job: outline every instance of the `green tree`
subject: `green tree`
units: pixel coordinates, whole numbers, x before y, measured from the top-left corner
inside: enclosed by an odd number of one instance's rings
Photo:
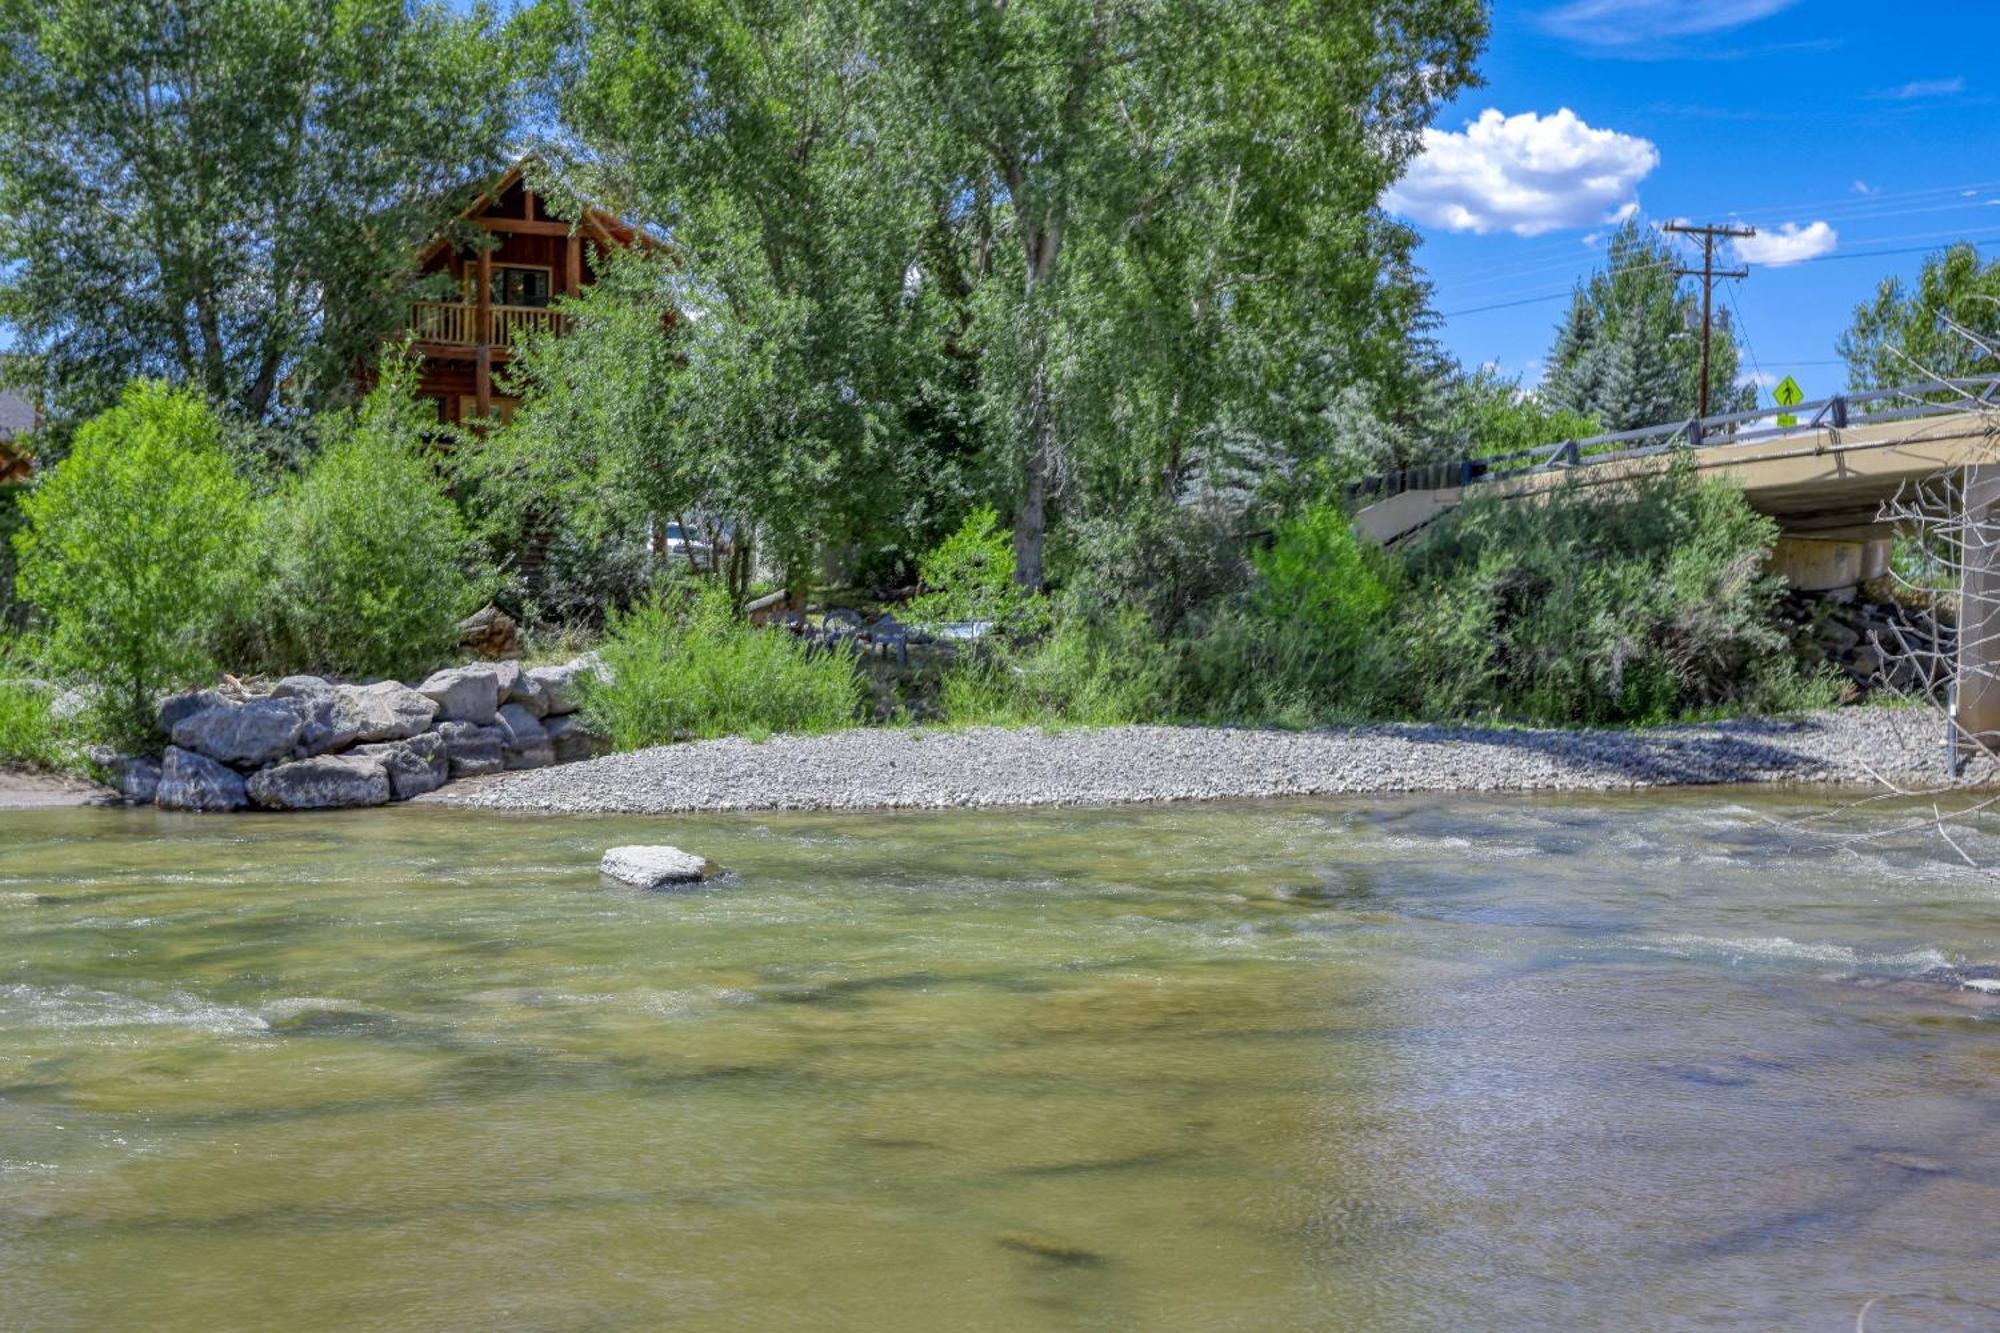
[[[250,515],[250,496],[223,453],[221,423],[198,395],[143,380],[129,387],[118,405],[78,429],[71,454],[41,479],[23,504],[27,527],[17,535],[20,592],[49,622],[49,656],[58,669],[80,673],[103,689],[101,706],[112,733],[129,740],[150,731],[156,693],[194,679],[212,667],[210,644],[228,608]]]
[[[452,213],[454,191],[497,165],[511,122],[494,18],[482,8],[462,18],[438,0],[0,0],[0,313],[33,359],[59,415],[87,414],[107,404],[132,375],[162,376],[197,388],[216,404],[258,421],[275,410],[282,382],[314,401],[344,386],[406,310],[414,247]]]
[[[1884,278],[1871,301],[1857,306],[1850,326],[1838,342],[1838,350],[1848,364],[1849,387],[1856,389],[1880,388],[1912,383],[1933,376],[1960,378],[2000,373],[2000,358],[1991,349],[2000,347],[2000,259],[1982,264],[1976,246],[1960,243],[1926,258],[1913,290],[1897,277]],[[1959,334],[1943,322],[1948,318],[1967,332]]]
[[[326,415],[316,425],[323,446],[308,469],[269,500],[260,528],[262,562],[250,634],[263,642],[263,657],[274,670],[314,670],[354,676],[416,676],[438,665],[455,648],[458,621],[477,606],[482,593],[474,543],[457,510],[440,488],[432,436],[436,421],[412,395],[413,375],[409,363],[391,358],[381,380],[357,409]]]
[[[1522,390],[1518,380],[1507,378],[1488,365],[1469,372],[1460,371],[1443,385],[1443,420],[1440,431],[1453,443],[1450,452],[1463,458],[1513,454],[1568,440],[1577,440],[1600,433],[1603,429],[1595,418],[1549,404],[1542,394]]]
[[[1700,305],[1698,296],[1673,273],[1678,259],[1664,238],[1636,219],[1623,224],[1608,241],[1606,265],[1578,286],[1549,355],[1549,366],[1540,394],[1551,406],[1597,419],[1607,431],[1628,430],[1696,415],[1701,399]],[[1713,414],[1755,407],[1755,387],[1738,384],[1739,352],[1732,331],[1718,326],[1710,332],[1709,409]]]

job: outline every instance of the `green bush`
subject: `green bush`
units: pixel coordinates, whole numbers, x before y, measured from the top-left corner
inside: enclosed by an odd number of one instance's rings
[[[1013,581],[1012,533],[999,526],[997,512],[990,504],[973,510],[955,533],[919,560],[919,575],[924,591],[906,605],[906,617],[918,623],[985,621],[1016,634],[1034,633],[1047,626],[1048,610],[1045,598],[1023,589]]]
[[[1617,486],[1572,485],[1537,502],[1478,495],[1439,522],[1409,556],[1411,587],[1399,616],[1403,669],[1396,677],[1399,708],[1423,716],[1489,715],[1545,724],[1646,724],[1725,707],[1784,708],[1819,701],[1823,694],[1793,668],[1773,611],[1783,585],[1764,569],[1777,527],[1749,508],[1739,489],[1680,465],[1662,475]]]
[[[658,590],[628,612],[613,615],[600,651],[609,679],[588,688],[584,714],[621,751],[684,740],[736,735],[825,732],[857,723],[863,687],[853,659],[843,653],[809,654],[801,641],[779,631],[759,629],[735,617],[727,588],[706,581],[692,597],[677,603]]]
[[[17,537],[20,594],[48,621],[50,666],[79,674],[103,687],[103,720],[114,739],[139,739],[151,729],[156,694],[212,670],[211,642],[225,611],[249,514],[249,496],[222,451],[220,423],[199,397],[144,380],[128,387],[119,405],[79,428],[69,455],[42,479],[22,503],[27,526]]]
[[[59,730],[51,712],[54,690],[45,682],[36,678],[32,655],[20,643],[0,637],[0,764],[33,767],[56,767],[61,759]]]
[[[967,652],[944,676],[940,696],[940,713],[947,724],[1105,726],[1147,721],[1160,715],[1165,683],[1164,658],[1143,614],[1131,610],[1099,626],[1079,617],[1064,618],[1047,637],[1020,645],[996,637]]]
[[[356,413],[332,419],[324,429],[322,449],[308,469],[267,501],[260,528],[263,574],[248,632],[254,654],[270,669],[404,677],[422,674],[449,657],[456,644],[458,622],[479,605],[485,589],[473,573],[476,547],[456,508],[443,493],[423,433],[429,421],[410,397],[405,376],[393,367]]]

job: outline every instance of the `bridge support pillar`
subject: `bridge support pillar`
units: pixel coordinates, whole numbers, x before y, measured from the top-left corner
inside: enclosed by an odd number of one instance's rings
[[[1962,502],[1966,521],[1961,549],[1962,567],[1952,741],[1954,753],[1962,757],[1980,750],[2000,753],[2000,465],[1980,464],[1962,469]]]
[[[1865,581],[1887,575],[1890,550],[1890,539],[1840,539],[1782,536],[1774,545],[1767,567],[1785,579],[1789,586],[1801,592],[1823,592],[1853,587]]]

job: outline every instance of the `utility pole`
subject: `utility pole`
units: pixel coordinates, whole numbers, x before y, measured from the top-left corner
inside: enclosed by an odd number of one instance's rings
[[[1710,343],[1712,319],[1712,287],[1717,278],[1748,278],[1747,266],[1731,270],[1717,270],[1714,266],[1716,239],[1721,238],[1741,238],[1755,236],[1755,228],[1713,224],[1704,226],[1676,222],[1663,225],[1663,232],[1701,236],[1703,252],[1702,266],[1698,269],[1675,266],[1674,272],[1676,279],[1693,276],[1702,278],[1702,296],[1699,404],[1697,416],[1703,419],[1709,415],[1710,399]]]

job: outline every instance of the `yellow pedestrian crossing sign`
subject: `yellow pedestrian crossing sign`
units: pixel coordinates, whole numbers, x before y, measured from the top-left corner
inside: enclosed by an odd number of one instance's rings
[[[1787,375],[1773,390],[1774,401],[1780,406],[1789,407],[1797,405],[1804,400],[1804,393],[1801,387],[1793,376]],[[1780,413],[1776,418],[1776,424],[1780,427],[1791,427],[1797,424],[1796,416],[1789,413]]]

